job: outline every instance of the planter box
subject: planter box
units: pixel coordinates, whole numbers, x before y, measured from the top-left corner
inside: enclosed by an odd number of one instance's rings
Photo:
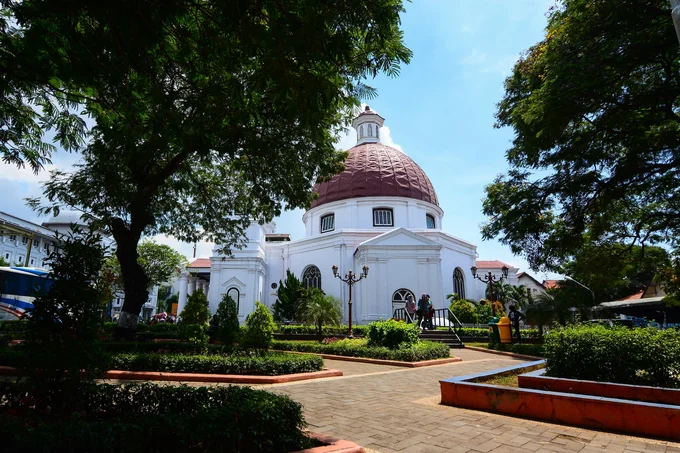
[[[356,444],[351,442],[330,437],[322,434],[314,433],[310,433],[309,436],[324,444],[321,446],[303,450],[301,450],[291,453],[364,453],[364,448]]]
[[[499,386],[477,382],[501,374],[508,374],[520,371],[528,371],[543,366],[544,360],[527,364],[505,368],[485,373],[463,376],[440,381],[442,404],[544,421],[643,436],[680,440],[680,406],[645,402],[571,393]]]

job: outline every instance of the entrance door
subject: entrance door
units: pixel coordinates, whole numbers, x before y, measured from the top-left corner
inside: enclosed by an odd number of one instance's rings
[[[392,314],[396,310],[401,308],[405,308],[405,305],[407,298],[409,295],[413,297],[415,302],[415,296],[410,290],[402,288],[394,292],[392,299]]]

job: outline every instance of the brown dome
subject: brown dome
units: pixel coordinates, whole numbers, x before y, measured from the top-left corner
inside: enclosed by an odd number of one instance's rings
[[[318,194],[318,198],[312,202],[312,208],[328,203],[346,199],[377,196],[405,197],[429,202],[438,206],[438,201],[436,193],[429,179],[422,169],[410,158],[405,154],[391,147],[378,143],[363,143],[349,149],[349,155],[345,162],[345,170],[327,182],[317,183],[314,187],[314,191]]]

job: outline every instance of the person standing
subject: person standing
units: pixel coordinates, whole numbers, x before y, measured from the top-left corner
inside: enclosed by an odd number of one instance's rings
[[[428,309],[428,298],[426,293],[423,293],[420,298],[418,302],[418,307],[416,313],[418,317],[418,323],[417,327],[420,329],[422,328],[421,324],[427,315]]]
[[[405,308],[408,315],[407,318],[407,322],[410,323],[415,322],[416,304],[412,295],[408,295],[406,301],[406,303]]]
[[[434,328],[433,319],[435,314],[435,310],[430,297],[431,296],[427,295],[428,301],[427,323],[427,328],[430,330],[434,330]]]
[[[521,320],[525,319],[525,315],[518,311],[515,305],[511,305],[509,308],[510,312],[509,314],[509,318],[515,331],[518,345],[520,342],[521,344],[520,323]]]

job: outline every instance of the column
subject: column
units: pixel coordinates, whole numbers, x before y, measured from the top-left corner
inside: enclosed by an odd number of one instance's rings
[[[183,309],[186,304],[187,300],[188,290],[188,281],[189,275],[186,271],[181,273],[180,282],[179,298],[178,301],[177,315],[179,315]]]
[[[196,290],[197,278],[198,277],[189,277],[188,282],[188,290],[187,295],[190,296]]]

